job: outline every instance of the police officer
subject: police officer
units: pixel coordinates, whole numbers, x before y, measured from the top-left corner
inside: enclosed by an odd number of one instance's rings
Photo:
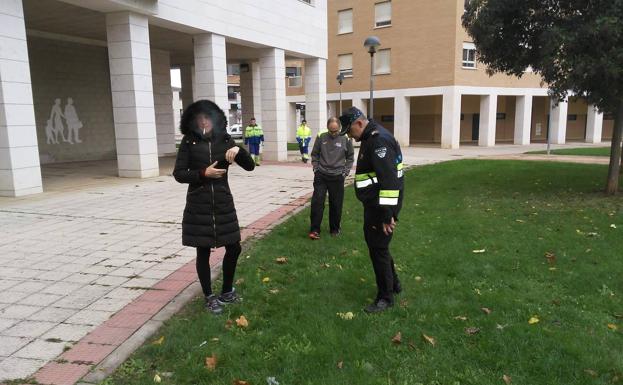
[[[251,118],[249,126],[245,127],[244,139],[244,143],[249,146],[249,152],[255,163],[258,167],[260,164],[260,147],[264,141],[263,128],[256,123],[256,118]]]
[[[394,263],[389,247],[402,204],[403,196],[403,174],[402,153],[399,145],[391,133],[375,121],[369,120],[359,109],[352,107],[340,117],[341,127],[340,135],[347,134],[361,144],[356,168],[355,185],[356,196],[362,202],[364,209],[364,235],[372,262],[378,291],[375,301],[363,310],[369,313],[382,312],[394,304],[394,295],[401,292],[401,285],[395,270]]]
[[[298,143],[303,163],[307,163],[309,159],[309,144],[311,140],[311,129],[307,125],[307,120],[302,120],[301,125],[297,129],[296,135],[296,139]]]

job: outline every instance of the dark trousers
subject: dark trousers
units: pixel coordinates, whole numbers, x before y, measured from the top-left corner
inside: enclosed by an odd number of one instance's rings
[[[332,176],[325,175],[316,171],[313,184],[314,190],[311,203],[310,221],[311,221],[310,231],[320,233],[320,229],[324,212],[325,200],[327,193],[329,194],[329,227],[331,232],[338,232],[340,228],[344,195],[344,178],[342,175]]]
[[[384,299],[393,304],[393,296],[395,287],[399,284],[399,280],[395,270],[393,258],[389,250],[389,246],[392,239],[392,234],[387,235],[383,232],[382,223],[379,222],[380,214],[373,209],[364,208],[364,236],[367,244],[375,275],[377,287],[377,295],[376,299]]]
[[[222,268],[223,272],[223,278],[222,293],[227,293],[232,291],[234,277],[238,258],[241,252],[241,247],[240,243],[230,244],[225,246],[226,250],[224,257]],[[197,248],[196,269],[203,292],[206,297],[212,295],[211,278],[211,272],[209,260],[211,249],[200,247]]]

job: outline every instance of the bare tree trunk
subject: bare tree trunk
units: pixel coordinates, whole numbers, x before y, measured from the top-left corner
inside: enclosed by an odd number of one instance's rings
[[[607,185],[605,194],[612,195],[616,194],[618,190],[620,169],[621,167],[622,140],[623,136],[623,100],[618,104],[615,116],[613,135],[611,146],[611,151]]]

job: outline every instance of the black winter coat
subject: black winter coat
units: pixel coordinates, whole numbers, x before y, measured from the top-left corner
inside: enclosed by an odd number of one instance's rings
[[[215,130],[213,137],[205,137],[191,128],[185,130],[183,116],[182,123],[182,132],[185,134],[181,142],[174,169],[173,175],[178,182],[189,184],[186,197],[186,206],[183,214],[182,229],[182,242],[184,246],[199,247],[219,247],[236,243],[241,240],[239,226],[233,199],[228,182],[228,174],[216,179],[202,177],[204,170],[216,161],[221,161],[228,170],[229,165],[225,159],[225,154],[228,149],[236,146],[235,142],[228,134]],[[234,161],[248,171],[254,170],[255,165],[253,160],[245,149],[241,147]]]

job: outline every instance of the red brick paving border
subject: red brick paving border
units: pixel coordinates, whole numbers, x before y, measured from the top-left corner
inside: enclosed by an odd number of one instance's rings
[[[194,261],[190,261],[172,273],[127,305],[108,320],[88,334],[69,350],[62,354],[59,358],[68,362],[60,362],[50,361],[35,373],[34,377],[38,383],[48,385],[73,385],[88,373],[92,366],[100,363],[173,299],[197,279]],[[312,194],[308,194],[284,205],[252,223],[241,230],[241,237],[243,241],[257,235],[264,235],[278,222],[289,214],[307,203]],[[220,248],[213,252],[210,264],[215,266],[221,263],[224,255],[224,249]],[[309,167],[301,163],[300,166]]]
[[[72,385],[89,372],[91,366],[82,364],[50,362],[37,372],[34,377],[37,382],[41,384],[58,385]]]

